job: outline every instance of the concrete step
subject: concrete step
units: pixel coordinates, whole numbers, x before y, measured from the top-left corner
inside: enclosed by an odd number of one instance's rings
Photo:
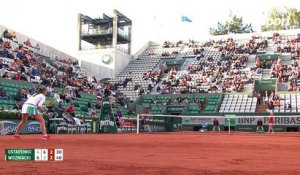
[[[262,113],[266,112],[266,111],[268,108],[269,107],[265,104],[261,104],[263,105],[258,105],[256,108],[256,112],[258,113]]]

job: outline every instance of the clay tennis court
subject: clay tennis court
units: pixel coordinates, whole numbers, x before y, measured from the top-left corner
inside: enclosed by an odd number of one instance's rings
[[[172,133],[150,134],[101,134],[79,135],[53,135],[54,140],[46,141],[40,139],[41,135],[28,135],[22,136],[22,140],[12,140],[12,136],[0,136],[0,174],[56,174],[88,174],[99,175],[103,174],[114,175],[140,174],[153,175],[174,175],[178,174],[189,175],[193,174],[206,175],[235,175],[280,174],[284,175],[293,174],[300,174],[300,133],[275,133],[274,135],[250,133],[234,133],[231,135],[224,133]],[[64,148],[64,162],[4,162],[4,148]]]

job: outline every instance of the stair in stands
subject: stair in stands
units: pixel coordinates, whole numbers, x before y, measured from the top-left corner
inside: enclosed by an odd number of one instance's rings
[[[266,105],[261,104],[263,105],[258,105],[256,108],[256,113],[265,113],[268,108],[268,106]]]

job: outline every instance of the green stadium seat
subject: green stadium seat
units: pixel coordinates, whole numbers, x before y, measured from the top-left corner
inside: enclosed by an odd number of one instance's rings
[[[152,103],[152,99],[145,99],[144,98],[143,103]]]
[[[75,108],[80,106],[79,105],[79,104],[75,102],[73,102]]]
[[[15,105],[15,101],[14,100],[10,100],[9,99],[8,104],[13,105]]]
[[[81,111],[88,112],[88,107],[81,107]]]
[[[189,106],[188,111],[199,111],[199,107],[197,106]]]
[[[144,96],[143,99],[151,99],[152,101],[153,97],[151,96]]]
[[[192,110],[193,111],[187,111],[188,114],[198,114],[200,112],[196,111]]]

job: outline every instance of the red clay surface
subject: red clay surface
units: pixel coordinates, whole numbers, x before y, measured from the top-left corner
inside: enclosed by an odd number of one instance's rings
[[[51,174],[55,175],[62,174],[66,175],[73,174],[99,175],[103,174],[114,175],[127,175],[131,174],[148,175],[189,175],[193,174],[206,175],[260,175],[270,174],[295,175],[300,174],[300,133],[275,133],[274,135],[250,133],[234,133],[230,135],[223,133],[161,133],[159,134],[100,134],[78,135],[53,135],[53,140],[45,141],[40,139],[41,135],[28,135],[22,136],[22,140],[12,140],[12,136],[0,136],[0,175],[15,174]],[[4,162],[4,148],[64,148],[64,162]]]

